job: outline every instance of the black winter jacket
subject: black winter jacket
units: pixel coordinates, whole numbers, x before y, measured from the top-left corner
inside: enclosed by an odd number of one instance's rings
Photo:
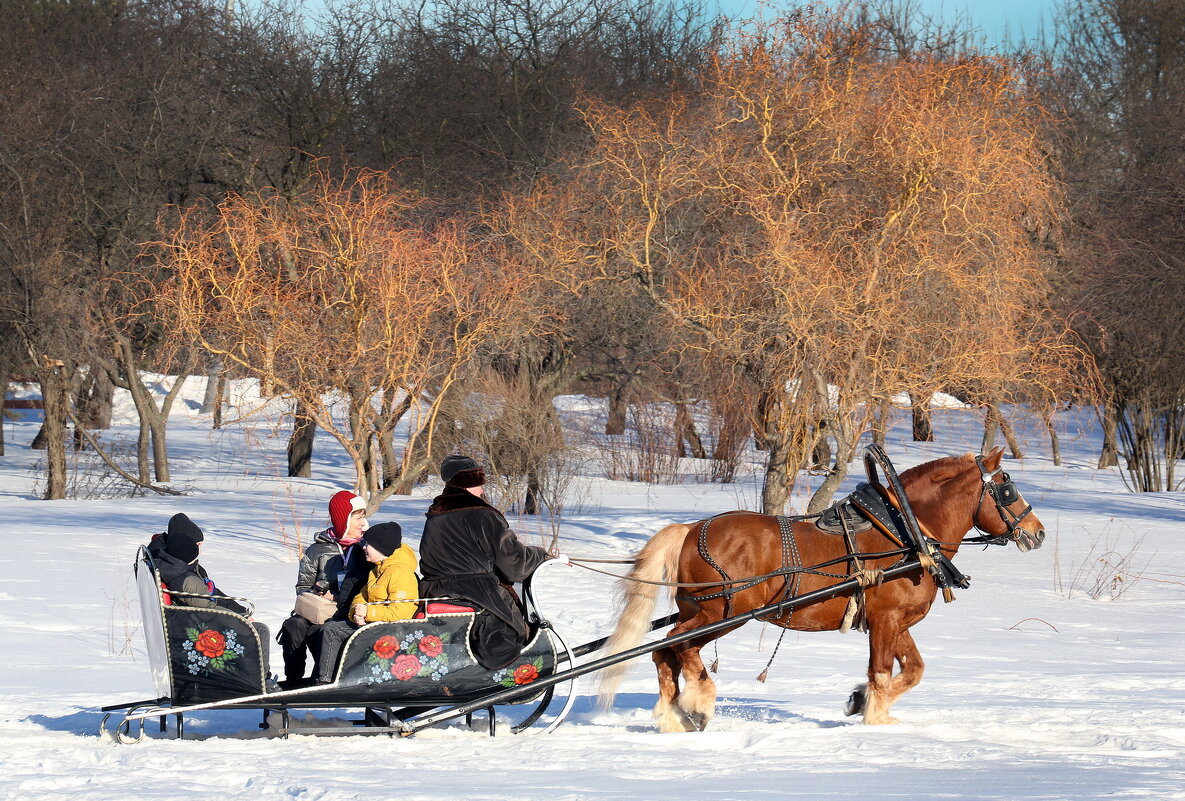
[[[300,562],[295,589],[297,594],[311,592],[318,581],[325,581],[337,599],[338,611],[336,618],[345,619],[350,600],[364,585],[370,567],[359,544],[343,547],[332,537],[332,529],[326,529],[315,535],[314,542],[305,551]]]
[[[521,544],[503,515],[483,500],[465,490],[446,486],[444,493],[433,500],[420,544],[421,596],[461,598],[488,610],[493,619],[480,620],[471,642],[479,662],[490,668],[502,667],[514,659],[527,641],[530,631],[518,603],[503,585],[524,581],[549,557],[543,548]]]

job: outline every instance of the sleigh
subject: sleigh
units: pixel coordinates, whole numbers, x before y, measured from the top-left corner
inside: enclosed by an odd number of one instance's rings
[[[416,619],[368,624],[357,629],[345,643],[332,683],[291,690],[272,689],[258,632],[245,616],[223,608],[201,608],[182,605],[163,587],[149,551],[141,547],[134,566],[150,668],[157,698],[103,708],[102,730],[121,742],[136,742],[145,738],[145,722],[157,718],[162,732],[168,730],[167,718],[175,718],[174,735],[184,738],[186,714],[207,710],[262,709],[265,727],[274,728],[273,713],[279,717],[278,734],[290,734],[292,710],[341,709],[362,711],[359,719],[300,728],[300,734],[405,734],[410,719],[441,708],[473,707],[466,715],[471,724],[473,711],[485,710],[491,735],[495,730],[495,706],[482,700],[508,690],[519,690],[509,703],[519,707],[535,704],[511,730],[519,733],[539,721],[553,703],[555,685],[541,681],[555,674],[558,664],[575,659],[560,636],[540,614],[528,581],[522,592],[534,635],[516,660],[502,669],[490,670],[477,663],[468,642],[479,609],[444,600],[425,600]],[[547,728],[558,726],[572,706],[573,688],[570,683],[566,702]],[[122,711],[122,718],[111,728],[108,721]]]

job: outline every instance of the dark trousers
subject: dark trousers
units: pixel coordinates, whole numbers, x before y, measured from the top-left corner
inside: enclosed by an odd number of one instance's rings
[[[316,671],[316,678],[319,683],[329,683],[333,681],[337,668],[343,645],[359,627],[351,621],[347,620],[328,621],[320,627],[320,655],[317,662]]]
[[[261,623],[252,621],[251,624],[255,629],[260,639],[261,651],[261,660],[264,670],[265,676],[270,678],[271,674],[270,667],[270,632],[267,626]]]
[[[311,652],[315,666],[320,662],[321,641],[320,634],[322,626],[311,622],[299,615],[293,614],[282,625],[278,640],[282,648],[285,678],[288,682],[297,681],[304,678],[306,662],[306,652]]]
[[[518,657],[527,642],[527,638],[503,620],[487,610],[482,610],[476,617],[470,636],[470,646],[478,663],[488,669],[493,670],[508,666]]]

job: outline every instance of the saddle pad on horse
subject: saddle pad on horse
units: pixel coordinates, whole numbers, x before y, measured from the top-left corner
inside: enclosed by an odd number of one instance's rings
[[[850,496],[823,511],[815,523],[817,528],[827,533],[841,535],[845,533],[845,525],[847,531],[851,533],[857,533],[865,531],[872,527],[872,523],[852,504]]]

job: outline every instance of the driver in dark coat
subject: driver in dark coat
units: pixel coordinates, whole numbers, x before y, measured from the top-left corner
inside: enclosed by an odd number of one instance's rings
[[[520,653],[530,637],[529,626],[509,585],[527,579],[549,556],[543,548],[521,544],[502,514],[483,499],[484,471],[478,462],[466,456],[450,455],[442,461],[440,473],[446,487],[429,508],[420,546],[421,597],[461,598],[483,609],[477,617],[469,641],[478,662],[489,670],[508,666]]]

